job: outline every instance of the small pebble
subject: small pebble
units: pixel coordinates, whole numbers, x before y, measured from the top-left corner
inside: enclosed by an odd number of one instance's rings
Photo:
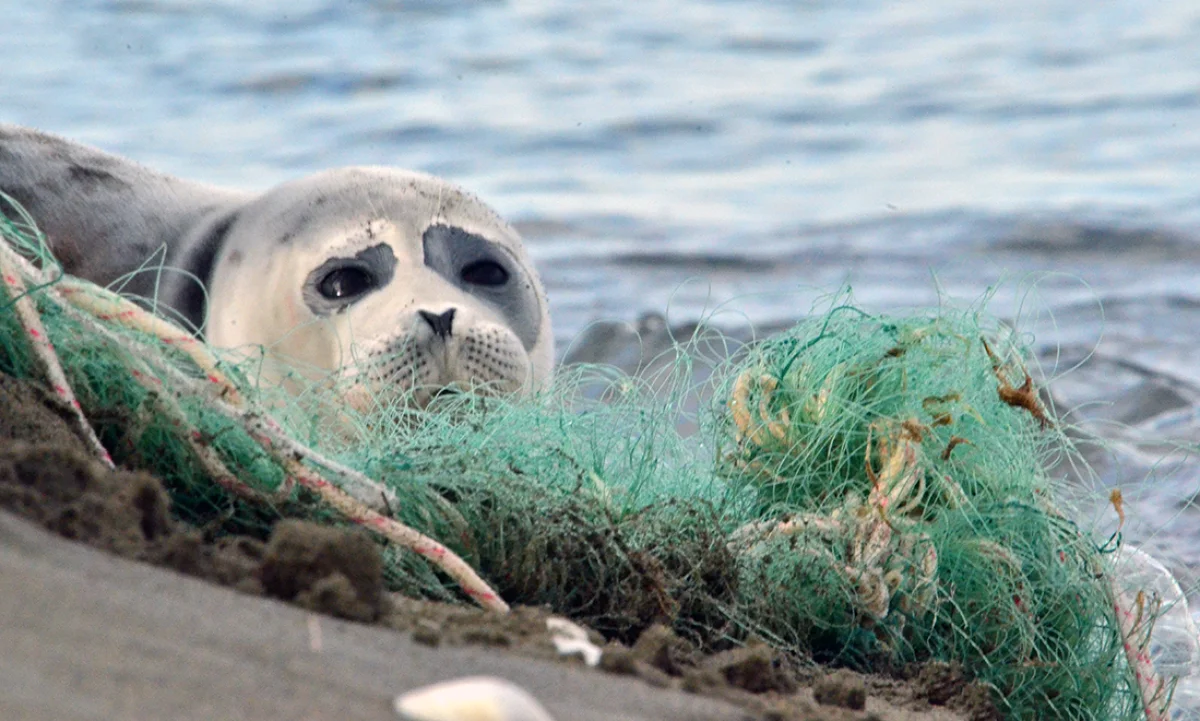
[[[841,671],[836,671],[818,679],[813,687],[814,700],[823,705],[838,706],[853,710],[861,710],[865,708],[866,698],[866,691],[864,683],[861,678]]]
[[[422,619],[417,625],[413,632],[413,640],[417,643],[432,647],[436,647],[440,645],[442,638],[442,629],[439,623],[426,619]]]

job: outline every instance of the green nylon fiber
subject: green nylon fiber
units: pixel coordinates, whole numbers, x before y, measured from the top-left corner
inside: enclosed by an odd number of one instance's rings
[[[1001,388],[1021,392],[1027,349],[980,309],[941,309],[888,317],[870,315],[842,297],[789,331],[736,352],[701,388],[692,384],[695,347],[678,347],[673,367],[649,382],[599,368],[563,368],[552,389],[532,399],[450,396],[419,412],[400,402],[358,416],[317,385],[299,402],[271,389],[244,388],[304,441],[394,489],[394,517],[444,543],[470,563],[511,603],[546,605],[628,643],[653,623],[664,623],[707,649],[722,649],[758,636],[795,657],[889,673],[915,662],[952,661],[989,688],[1005,716],[1016,719],[1131,719],[1141,715],[1110,604],[1103,557],[1086,531],[1074,524],[1047,462],[1071,451],[1048,409],[1044,419],[1001,398]],[[200,376],[183,356],[147,337],[109,325],[113,337],[101,336],[35,290],[33,296],[84,410],[117,463],[148,470],[164,481],[178,518],[214,533],[266,534],[284,516],[344,523],[303,489],[280,494],[285,474],[238,423],[217,412],[164,369]],[[468,600],[422,559],[389,545],[384,550],[389,586],[408,595],[458,603]],[[0,296],[0,372],[42,382],[7,296]],[[258,503],[238,499],[205,475],[187,442],[189,436],[215,449],[231,471],[268,500]],[[0,218],[0,236],[29,257],[41,251],[40,239],[27,225]],[[684,437],[676,429],[682,419],[698,430]],[[234,377],[254,378],[252,363]]]

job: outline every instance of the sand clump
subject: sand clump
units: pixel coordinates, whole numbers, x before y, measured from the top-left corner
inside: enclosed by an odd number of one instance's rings
[[[260,570],[260,576],[264,589],[272,596],[291,601],[311,610],[369,623],[379,618],[384,606],[383,571],[382,557],[376,544],[361,531],[331,528],[295,520],[283,520],[274,527]]]

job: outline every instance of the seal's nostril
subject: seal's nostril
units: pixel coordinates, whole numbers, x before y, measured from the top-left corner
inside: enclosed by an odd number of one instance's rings
[[[455,309],[452,308],[439,315],[423,310],[419,311],[420,316],[428,323],[436,335],[444,339],[448,337],[451,333],[452,325],[455,313]]]

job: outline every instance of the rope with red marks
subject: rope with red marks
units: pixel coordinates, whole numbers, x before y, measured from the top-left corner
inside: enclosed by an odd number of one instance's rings
[[[71,406],[84,433],[102,459],[112,468],[112,459],[96,437],[68,383],[52,344],[21,276],[28,277],[40,286],[48,299],[112,341],[127,346],[131,343],[104,326],[105,321],[140,331],[181,349],[205,374],[208,382],[217,387],[219,398],[210,399],[210,405],[229,417],[242,421],[248,431],[296,482],[318,494],[324,501],[347,520],[368,529],[427,559],[456,581],[464,592],[485,609],[507,613],[508,605],[466,562],[443,544],[367,506],[372,502],[386,505],[396,499],[387,487],[292,440],[272,418],[246,410],[245,398],[219,368],[217,359],[205,345],[173,324],[112,293],[73,278],[61,277],[52,288],[39,270],[4,243],[0,242],[0,275],[12,293],[20,322],[32,340],[34,350],[54,390]],[[262,500],[262,495],[237,478],[188,423],[178,405],[164,400],[168,413],[194,451],[197,459],[213,481],[235,494],[251,500]],[[305,457],[344,477],[362,501],[303,465],[299,459]],[[130,368],[134,380],[153,390],[152,383],[162,384],[150,374]],[[192,386],[195,382],[167,364],[172,380]]]
[[[69,406],[79,432],[96,457],[110,468],[115,467],[110,455],[98,438],[83,412],[80,404],[64,372],[53,345],[18,269],[23,261],[6,243],[0,243],[0,277],[7,288],[14,304],[18,320],[28,339],[31,347],[48,382],[57,396]],[[43,274],[33,269],[35,273],[32,279],[36,285],[42,286],[46,284]]]
[[[1154,612],[1146,613],[1146,595],[1141,590],[1131,599],[1129,595],[1120,593],[1114,589],[1114,608],[1126,657],[1136,680],[1141,702],[1147,721],[1169,721],[1170,696],[1164,679],[1159,676],[1147,651],[1150,643],[1150,634]]]
[[[1125,655],[1135,678],[1142,707],[1148,721],[1168,721],[1171,699],[1164,679],[1160,677],[1147,650],[1151,641],[1152,627],[1162,600],[1156,597],[1151,601],[1155,607],[1151,613],[1146,613],[1146,592],[1140,589],[1134,593],[1122,589],[1120,576],[1116,572],[1110,576],[1109,583],[1112,604],[1116,617]],[[1117,534],[1123,529],[1126,519],[1123,496],[1120,489],[1112,489],[1109,500],[1118,518]]]
[[[284,458],[284,468],[303,486],[317,493],[331,506],[340,512],[347,520],[371,530],[393,541],[425,558],[453,578],[464,592],[483,608],[503,613],[508,611],[509,607],[489,585],[466,562],[442,544],[409,527],[368,508],[351,497],[344,491],[303,466],[298,461]]]
[[[244,401],[236,387],[218,367],[218,361],[205,345],[192,335],[160,316],[154,314],[119,296],[80,279],[64,276],[54,288],[74,306],[89,313],[101,321],[115,322],[123,326],[155,337],[165,344],[179,349],[186,354],[206,376],[207,380],[218,387],[221,395],[230,403],[241,405]]]

